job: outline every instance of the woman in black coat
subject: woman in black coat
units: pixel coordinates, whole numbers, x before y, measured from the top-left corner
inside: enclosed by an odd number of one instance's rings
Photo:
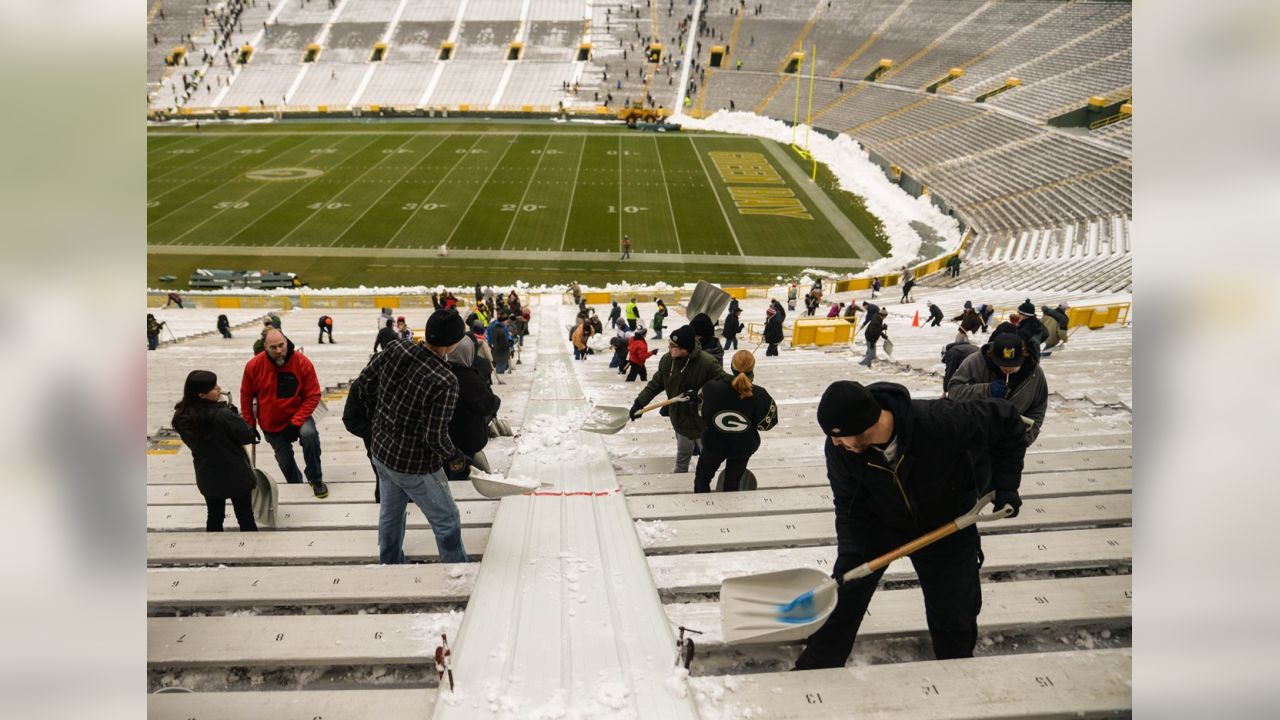
[[[765,356],[778,356],[778,345],[784,340],[783,321],[785,317],[785,312],[780,304],[775,299],[771,304],[769,310],[773,311],[767,317],[763,334],[763,339],[768,345]]]
[[[702,448],[695,471],[694,493],[710,492],[712,478],[723,463],[725,467],[724,492],[738,491],[750,457],[759,449],[761,431],[771,430],[777,423],[778,414],[777,406],[765,389],[753,384],[754,354],[746,350],[739,350],[731,358],[734,377],[722,376],[707,382],[699,392],[699,412],[703,422]]]
[[[208,510],[206,532],[223,532],[226,500],[230,499],[241,532],[257,531],[250,494],[255,485],[254,474],[248,456],[242,446],[256,442],[255,433],[247,424],[233,405],[221,401],[222,392],[215,374],[209,371],[197,370],[190,372],[185,381],[182,401],[176,404],[172,424],[193,455],[197,487],[205,499]]]

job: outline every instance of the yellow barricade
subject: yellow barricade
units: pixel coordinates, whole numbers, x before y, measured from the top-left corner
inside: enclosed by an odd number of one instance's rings
[[[588,305],[600,305],[609,304],[611,301],[611,294],[604,292],[589,292],[583,294],[583,297],[586,301]]]
[[[796,320],[793,327],[791,341],[792,347],[811,346],[829,346],[839,344],[846,344],[851,341],[855,328],[854,324],[842,318],[811,318],[803,317]]]

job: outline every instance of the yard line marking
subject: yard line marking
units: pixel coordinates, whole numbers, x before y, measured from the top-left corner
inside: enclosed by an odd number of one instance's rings
[[[172,188],[156,195],[148,194],[148,200],[158,200],[171,193],[180,189],[190,182],[198,180],[212,172],[231,166],[239,159],[232,154],[230,160],[221,164],[204,171],[186,180]],[[148,183],[155,182],[161,182],[163,177],[170,173],[166,173],[157,177],[148,179]],[[267,146],[271,146],[277,142],[279,142],[279,138],[267,142]],[[236,144],[227,147],[225,151],[230,151]]]
[[[495,165],[490,170],[484,181],[481,182],[476,192],[473,196],[467,207],[461,215],[443,244],[447,246],[471,210],[479,196],[488,184],[497,168],[500,167],[507,154],[514,145],[518,143],[518,138],[512,137],[508,142],[506,148]]]
[[[205,224],[206,223],[226,212],[226,210],[231,208],[225,208],[227,209],[217,210],[200,222],[184,231],[183,233],[172,239],[172,243],[177,243],[184,237]],[[233,204],[241,202],[263,188],[271,183],[260,183],[259,185],[243,195],[229,202]],[[303,185],[299,189],[294,191],[294,194],[308,186],[314,181],[314,179],[304,182]],[[313,159],[320,157],[318,154],[301,162],[302,165]],[[248,224],[251,224],[262,217],[262,215],[260,215]],[[231,238],[228,238],[217,244],[225,244]]]
[[[618,203],[617,207],[618,221],[618,244],[620,249],[623,234],[622,229],[623,204],[622,199],[622,156],[621,133],[618,136],[618,147],[617,151],[618,161]]]
[[[394,152],[385,155],[361,173],[355,179],[345,183],[340,190],[328,199],[320,203],[321,207],[313,210],[311,214],[298,223],[283,236],[273,244],[279,246],[300,228],[319,214],[324,211],[323,206],[335,201],[371,172],[387,161],[394,157]],[[410,137],[395,148],[397,150],[401,149],[414,139]]]
[[[505,250],[506,245],[524,204],[537,172],[540,167],[542,160],[547,154],[548,149],[551,137],[549,135],[546,141],[527,183],[525,189],[513,215],[511,223],[500,247],[499,251]]]
[[[470,152],[480,141],[484,136],[479,134],[465,153],[460,153],[457,160],[443,176],[437,178],[431,189],[423,199],[417,203],[407,219],[401,225],[388,241],[384,248],[389,248],[402,231],[414,218],[423,206],[445,182],[465,159],[470,156]]]
[[[666,176],[665,167],[660,153],[660,149],[655,138],[653,138],[655,152],[657,155],[661,173],[662,173],[662,183],[667,198],[669,214],[672,224],[673,231],[677,246],[677,252],[682,253],[677,224],[674,214],[674,209],[672,203]]]
[[[710,176],[695,143],[693,137],[688,137],[691,147],[692,147],[710,187],[725,220],[730,233],[741,257],[745,255],[730,221],[715,185]]]
[[[445,138],[441,137],[432,147],[423,154],[422,158],[411,167],[394,182],[389,184],[388,188],[375,199],[373,203],[354,220],[330,243],[330,247],[334,246],[341,239],[379,203],[392,190],[399,186],[400,182],[406,177],[413,172],[437,149],[444,143]]]
[[[582,159],[585,154],[585,144],[587,137],[584,133],[582,140],[582,144],[580,148],[579,159],[572,184],[568,210],[566,216],[559,248],[559,251],[563,252],[566,237],[572,211],[574,198],[581,168]]]
[[[148,228],[155,224],[184,209],[208,195],[222,188],[226,184],[216,185],[205,192],[204,192],[180,206],[148,223]],[[305,139],[299,144],[289,147],[277,154],[272,156],[253,166],[251,170],[259,169],[268,163],[272,162],[278,158],[302,147],[316,138],[310,137]]]
[[[149,162],[147,167],[149,176],[152,174],[153,168],[161,173],[154,178],[148,177],[148,181],[162,178],[168,175],[182,170],[208,157],[200,152],[190,153],[176,153],[174,158],[160,158],[154,163]],[[196,149],[203,149],[207,146],[213,144],[216,139],[208,139],[208,141],[198,145]],[[178,148],[166,146],[155,151],[159,153],[170,152]],[[174,160],[178,160],[177,164],[172,167],[164,166],[165,161]],[[148,153],[152,152],[149,148]]]

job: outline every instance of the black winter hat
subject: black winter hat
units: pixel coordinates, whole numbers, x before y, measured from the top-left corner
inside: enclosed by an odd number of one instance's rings
[[[828,386],[821,398],[817,411],[818,423],[826,435],[837,437],[860,435],[878,422],[882,408],[869,391],[859,383],[851,381],[837,381]]]
[[[990,354],[992,361],[1001,368],[1011,368],[1020,366],[1023,361],[1023,354],[1024,344],[1022,339],[1017,333],[1006,333],[993,337],[991,344]]]
[[[692,318],[690,325],[699,337],[704,337],[714,335],[714,326],[710,317],[705,313],[699,313]]]
[[[687,351],[692,352],[696,346],[695,332],[692,326],[686,325],[678,328],[669,334],[669,340],[678,347]]]
[[[1019,314],[1035,317],[1036,312],[1036,308],[1029,298],[1017,307]]]
[[[465,325],[460,315],[454,310],[438,310],[429,317],[426,326],[426,335],[427,343],[436,347],[447,347],[455,344],[463,338],[466,332]]]

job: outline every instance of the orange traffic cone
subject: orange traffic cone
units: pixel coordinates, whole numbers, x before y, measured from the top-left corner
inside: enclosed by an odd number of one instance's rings
[[[920,327],[920,320],[919,311],[917,310],[914,317],[912,325],[914,327]]]

